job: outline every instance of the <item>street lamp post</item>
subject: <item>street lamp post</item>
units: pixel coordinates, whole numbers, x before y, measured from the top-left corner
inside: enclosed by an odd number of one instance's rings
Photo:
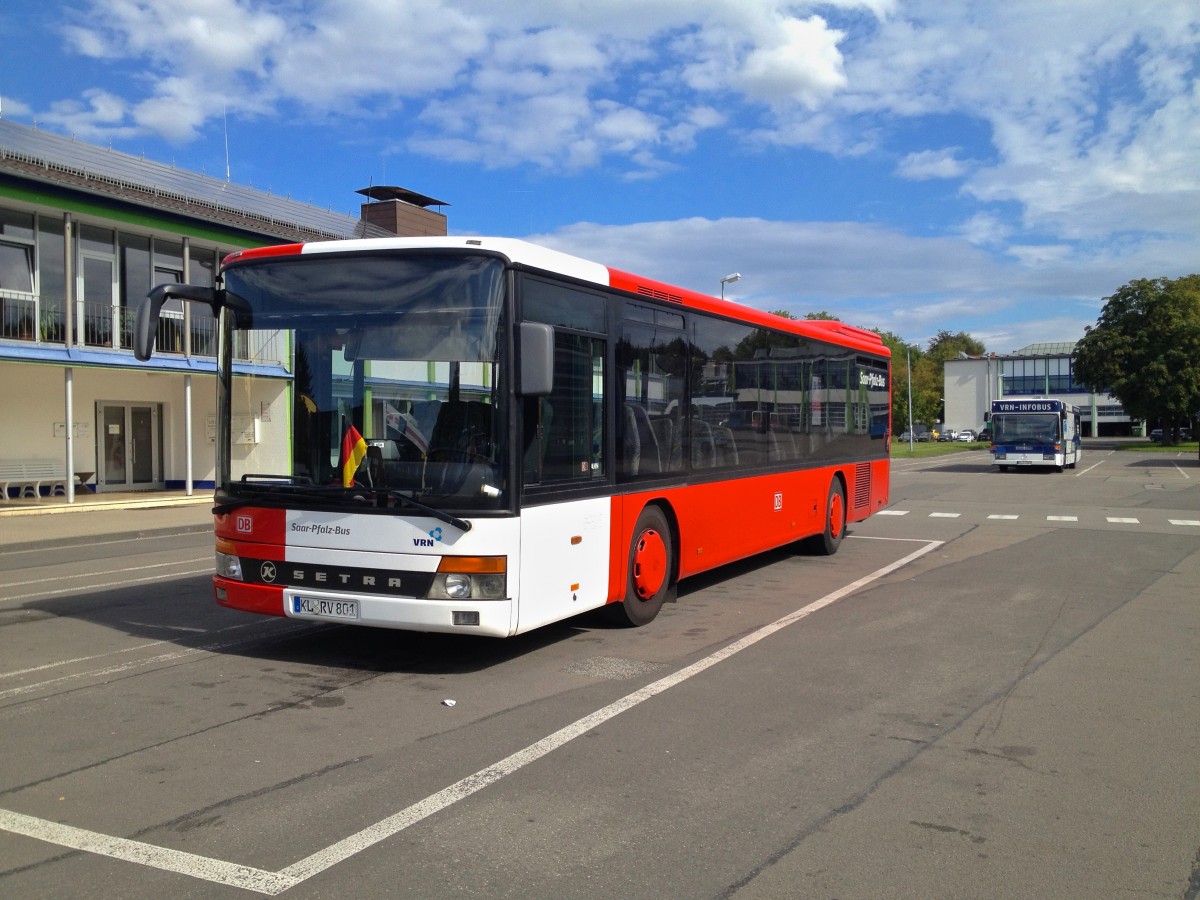
[[[721,298],[724,299],[725,284],[736,282],[742,278],[741,274],[735,272],[720,279],[721,293]]]

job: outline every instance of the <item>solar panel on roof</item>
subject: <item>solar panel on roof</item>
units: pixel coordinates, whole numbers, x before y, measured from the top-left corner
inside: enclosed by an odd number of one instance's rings
[[[0,157],[11,157],[47,168],[48,173],[58,170],[88,177],[117,186],[152,192],[241,214],[263,218],[278,224],[297,227],[336,237],[362,236],[365,224],[356,216],[334,212],[262,191],[148,160],[9,121],[0,120]]]

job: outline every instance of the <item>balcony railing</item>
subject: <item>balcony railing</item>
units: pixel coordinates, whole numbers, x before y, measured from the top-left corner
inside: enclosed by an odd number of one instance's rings
[[[0,341],[24,341],[45,345],[66,345],[66,326],[62,300],[0,296]],[[105,304],[81,302],[76,304],[75,326],[77,338],[74,344],[117,351],[132,349],[136,309]],[[189,325],[182,312],[164,310],[160,315],[154,352],[167,355],[183,355],[188,352],[195,357],[215,357],[217,352],[216,320],[208,316],[193,317],[190,321],[190,349],[185,344],[185,328]],[[235,359],[264,364],[285,364],[287,344],[285,332],[235,333]]]

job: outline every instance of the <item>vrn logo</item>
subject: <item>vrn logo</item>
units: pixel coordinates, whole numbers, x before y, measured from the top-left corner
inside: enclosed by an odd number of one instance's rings
[[[442,529],[439,526],[429,533],[429,537],[425,538],[413,538],[413,546],[430,548],[434,547],[435,543],[442,541]]]

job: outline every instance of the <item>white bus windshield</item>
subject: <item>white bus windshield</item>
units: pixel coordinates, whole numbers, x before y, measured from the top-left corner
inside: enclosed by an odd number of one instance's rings
[[[992,416],[993,443],[999,445],[1027,443],[1034,444],[1052,444],[1060,440],[1061,420],[1057,413],[1017,414],[996,413]]]
[[[507,408],[504,402],[501,328],[505,279],[503,262],[493,256],[424,252],[417,254],[299,254],[233,264],[224,274],[228,314],[233,316],[238,357],[265,364],[276,362],[283,373],[253,366],[230,382],[231,445],[218,475],[230,502],[278,496],[289,505],[348,503],[401,508],[413,500],[433,508],[464,511],[497,509],[507,504]]]

